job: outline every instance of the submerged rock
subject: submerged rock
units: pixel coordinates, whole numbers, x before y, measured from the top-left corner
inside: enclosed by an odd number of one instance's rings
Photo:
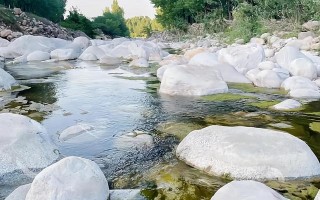
[[[287,133],[278,131],[264,129],[244,127],[233,127],[211,126],[203,129],[191,132],[179,145],[176,151],[177,157],[192,166],[213,175],[224,176],[230,176],[231,178],[242,179],[264,180],[277,179],[284,180],[294,178],[308,178],[320,175],[320,165],[318,160],[309,147],[301,140]]]
[[[4,113],[0,115],[0,182],[6,181],[1,179],[1,177],[9,173],[17,172],[18,176],[22,174],[33,177],[35,175],[29,170],[44,168],[51,164],[60,156],[55,152],[56,148],[52,143],[44,127],[37,122],[27,117],[15,114],[8,113]]]
[[[138,131],[137,131],[124,135],[120,136],[115,142],[115,146],[118,148],[123,149],[133,149],[150,148],[154,146],[153,138],[152,136],[145,133]]]
[[[181,66],[173,66],[166,69],[163,75],[160,88],[160,93],[172,95],[193,96],[198,96],[214,94],[220,93],[224,93],[228,92],[228,88],[227,84],[223,80],[220,73],[216,70],[205,67],[179,65]]]
[[[110,193],[110,200],[139,200],[143,200],[146,198],[143,198],[140,194],[141,190],[139,189],[129,189],[127,190],[111,190]]]
[[[92,126],[85,124],[79,124],[72,126],[64,130],[60,133],[59,139],[62,141],[67,141],[73,138],[85,133],[94,129]]]
[[[232,181],[232,182],[226,185],[217,191],[215,195],[210,199],[212,200],[288,200],[278,193],[272,189],[265,185],[259,182],[253,181]]]
[[[47,199],[45,200],[68,199],[95,200],[104,200],[108,198],[109,194],[109,190],[108,183],[104,175],[97,164],[92,161],[85,159],[77,157],[67,157],[56,163],[46,168],[37,175],[33,181],[30,189],[27,195],[25,200],[40,200]]]

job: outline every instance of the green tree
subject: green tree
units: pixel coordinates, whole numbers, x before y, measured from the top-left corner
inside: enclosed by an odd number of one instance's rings
[[[79,30],[85,33],[90,37],[94,37],[95,34],[93,30],[94,30],[93,23],[76,9],[77,8],[73,8],[70,12],[69,10],[69,14],[65,20],[60,23],[61,26],[74,30]]]
[[[145,17],[141,16],[139,17],[134,17],[126,20],[126,23],[128,28],[130,32],[130,36],[133,37],[148,37],[150,36],[152,32],[158,31],[162,31],[163,29],[163,27],[155,19],[151,20],[149,17]]]

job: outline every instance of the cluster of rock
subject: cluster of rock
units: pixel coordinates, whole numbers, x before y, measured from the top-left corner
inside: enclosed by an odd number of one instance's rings
[[[71,40],[77,37],[82,36],[87,36],[83,32],[79,31],[72,31],[64,28],[46,19],[42,18],[37,18],[32,17],[24,12],[19,8],[15,8],[11,11],[15,17],[17,22],[16,26],[12,29],[12,24],[5,24],[4,22],[0,23],[0,38],[5,39],[11,41],[24,35],[37,35],[41,36]]]

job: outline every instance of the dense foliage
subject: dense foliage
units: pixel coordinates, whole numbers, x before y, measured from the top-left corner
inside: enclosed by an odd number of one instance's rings
[[[44,17],[54,22],[58,22],[62,20],[63,19],[63,15],[65,11],[66,0],[0,0],[0,4],[2,4],[6,6],[11,8],[16,7],[21,8],[23,11],[30,12],[39,16]]]
[[[110,8],[106,8],[102,16],[100,16],[96,17],[93,21],[93,26],[98,29],[103,30],[101,31],[105,34],[113,37],[118,36],[129,36],[129,31],[126,25],[126,23],[124,17],[124,11],[119,5],[117,0],[113,0],[113,2],[111,6],[111,10]]]
[[[76,9],[75,8],[70,11],[69,10],[69,14],[65,20],[60,23],[61,26],[74,30],[80,30],[85,33],[90,37],[92,37],[95,35],[93,25],[91,21],[83,15]]]
[[[320,15],[317,11],[320,9],[320,2],[313,0],[178,0],[174,1],[168,0],[151,0],[155,5],[161,9],[161,13],[157,17],[162,24],[168,28],[173,28],[186,29],[189,24],[196,22],[201,22],[206,18],[211,17],[218,18],[233,19],[234,12],[240,5],[245,3],[254,8],[254,15],[257,15],[265,19],[279,19],[288,18],[293,19],[296,21],[303,21],[313,19],[319,19]]]
[[[148,17],[135,17],[128,19],[126,22],[128,28],[130,32],[130,36],[133,37],[148,37],[150,36],[152,32],[162,31],[163,29],[162,25],[155,20],[156,19],[151,19]]]

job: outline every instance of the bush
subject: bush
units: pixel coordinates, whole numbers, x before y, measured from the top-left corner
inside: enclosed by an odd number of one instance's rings
[[[233,40],[239,38],[244,39],[246,43],[247,42],[253,37],[259,35],[263,32],[261,23],[257,12],[257,8],[247,3],[242,3],[234,10],[233,15],[234,19],[233,23],[229,29],[227,33],[227,34],[231,40]]]
[[[94,37],[95,35],[93,25],[91,21],[83,15],[76,9],[74,9],[70,11],[69,14],[65,20],[60,23],[61,26],[74,30],[79,30],[83,32],[89,36],[90,37]]]

